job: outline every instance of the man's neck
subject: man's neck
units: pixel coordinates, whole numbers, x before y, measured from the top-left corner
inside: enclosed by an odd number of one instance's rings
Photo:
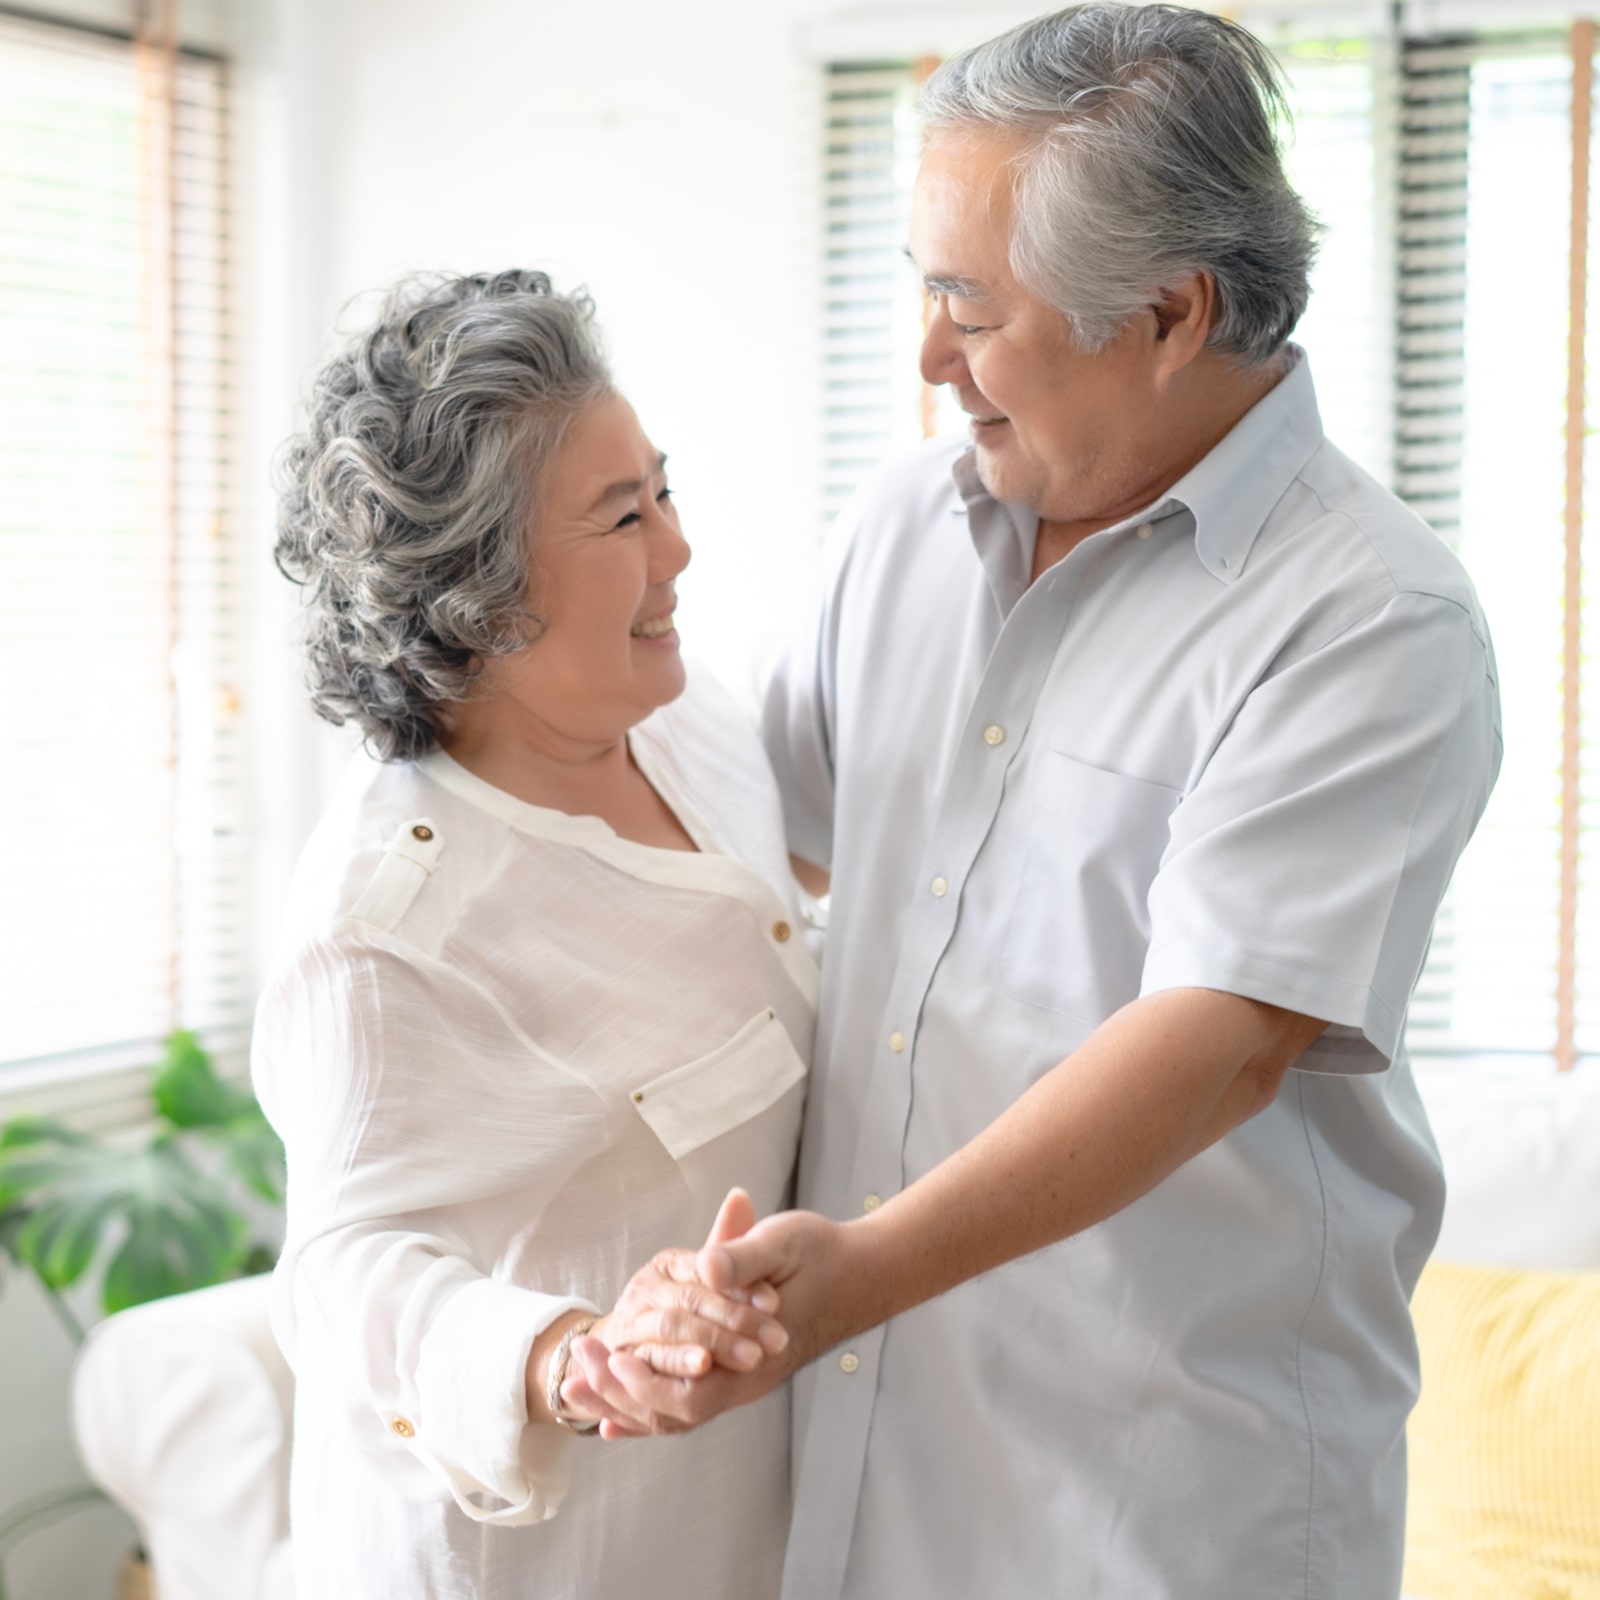
[[[1173,435],[1178,444],[1144,480],[1117,504],[1090,518],[1074,520],[1039,519],[1030,582],[1035,580],[1088,538],[1155,504],[1222,441],[1245,415],[1288,375],[1289,361],[1276,361],[1263,368],[1241,369],[1219,358],[1209,358],[1206,367],[1196,374],[1175,415]]]

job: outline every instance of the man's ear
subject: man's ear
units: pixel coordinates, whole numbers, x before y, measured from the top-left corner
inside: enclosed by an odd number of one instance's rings
[[[1170,375],[1188,365],[1203,349],[1216,313],[1216,285],[1211,273],[1199,273],[1168,287],[1151,310],[1156,320],[1155,338],[1162,368]]]

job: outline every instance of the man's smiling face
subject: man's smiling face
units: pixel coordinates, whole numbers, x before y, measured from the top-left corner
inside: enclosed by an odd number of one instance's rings
[[[969,415],[981,479],[996,499],[1028,505],[1042,517],[1062,523],[1114,518],[1134,509],[1161,451],[1155,419],[1159,410],[1157,320],[1153,312],[1137,314],[1111,342],[1092,356],[1075,347],[1068,318],[1017,283],[1009,259],[1015,157],[1022,147],[1016,137],[998,130],[963,127],[938,131],[926,149],[913,196],[910,254],[934,297],[920,363],[929,384],[948,383]]]

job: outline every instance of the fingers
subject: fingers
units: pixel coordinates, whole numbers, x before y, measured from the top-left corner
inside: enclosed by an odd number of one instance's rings
[[[674,1363],[665,1365],[645,1354],[645,1349],[696,1348],[704,1351],[717,1364],[739,1372],[753,1370],[767,1354],[777,1354],[788,1346],[788,1334],[780,1324],[765,1318],[754,1318],[753,1324],[741,1318],[741,1326],[754,1325],[754,1338],[723,1326],[700,1314],[701,1307],[691,1304],[646,1308],[628,1318],[625,1330],[608,1325],[605,1342],[612,1350],[627,1348],[642,1356],[659,1371],[677,1376],[698,1376],[700,1370]]]
[[[754,1208],[747,1191],[736,1187],[729,1192],[719,1209],[707,1239],[707,1244],[718,1244],[730,1241],[747,1233],[755,1221]]]
[[[593,1397],[598,1414],[626,1433],[659,1435],[682,1431],[687,1424],[682,1415],[685,1391],[689,1388],[682,1380],[660,1376],[642,1362],[624,1352],[608,1352],[601,1342],[587,1338],[574,1341],[570,1350]],[[625,1370],[630,1381],[625,1384],[621,1375]]]
[[[777,1309],[777,1294],[764,1284],[760,1305],[711,1292],[695,1273],[695,1256],[684,1250],[661,1251],[646,1269],[632,1280],[612,1319],[629,1331],[623,1336],[606,1338],[612,1348],[631,1345],[657,1337],[710,1345],[719,1360],[729,1341],[716,1335],[722,1330],[729,1336],[758,1342],[772,1353],[785,1347],[788,1338],[769,1314]],[[642,1324],[645,1318],[670,1314],[695,1318],[703,1327],[680,1322],[672,1334],[656,1334]]]
[[[578,1362],[569,1363],[568,1375],[561,1386],[561,1398],[564,1409],[570,1413],[583,1417],[600,1419],[600,1437],[607,1439],[646,1436],[644,1430],[624,1423],[595,1395]]]
[[[644,1361],[660,1375],[683,1378],[700,1377],[710,1370],[714,1357],[702,1345],[648,1342],[643,1342],[629,1348],[631,1353]],[[761,1352],[757,1349],[755,1360],[749,1363],[750,1368],[759,1362]],[[749,1370],[745,1366],[738,1370]]]
[[[758,1231],[737,1240],[706,1244],[694,1258],[696,1278],[723,1297],[739,1289],[761,1285],[770,1289],[767,1279],[783,1280],[780,1274],[786,1263],[775,1237]]]
[[[698,1265],[708,1251],[722,1247],[708,1243],[699,1253],[681,1249],[660,1251],[650,1264],[661,1276],[694,1291],[694,1300],[702,1312],[733,1331],[757,1338],[762,1320],[779,1310],[780,1297],[771,1284],[763,1281],[709,1292]]]

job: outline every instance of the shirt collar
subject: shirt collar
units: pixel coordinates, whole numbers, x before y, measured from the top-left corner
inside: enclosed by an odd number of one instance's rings
[[[1180,505],[1193,516],[1197,556],[1218,581],[1229,584],[1241,574],[1267,517],[1322,442],[1323,432],[1309,365],[1302,348],[1286,346],[1287,375],[1246,414],[1223,439],[1156,502],[1116,526],[1121,527],[1151,521]],[[1007,588],[1014,587],[1019,556],[1023,570],[1030,566],[1038,519],[1023,507],[1004,507],[1016,540],[995,540],[992,528],[981,528],[998,509],[979,480],[974,449],[970,448],[954,462],[953,475],[986,567],[1003,568]],[[1002,573],[997,570],[989,572],[992,584]]]

